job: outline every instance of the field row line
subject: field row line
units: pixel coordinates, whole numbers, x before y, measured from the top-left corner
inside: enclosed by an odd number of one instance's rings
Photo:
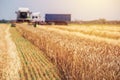
[[[28,79],[26,80],[34,80],[32,79],[38,80],[36,79],[43,80],[47,80],[51,79],[56,80],[60,80],[60,78],[57,74],[57,70],[54,69],[56,69],[55,66],[54,66],[41,54],[44,52],[40,52],[38,48],[37,50],[35,47],[34,48],[32,44],[20,36],[17,32],[17,31],[12,30],[12,32],[15,32],[12,34],[16,35],[14,36],[14,40],[18,48],[18,49],[21,59],[23,66],[22,71],[21,69],[20,75],[22,76],[21,79],[21,80],[25,79],[24,80]]]
[[[66,31],[72,32],[76,32],[88,35],[93,36],[95,36],[105,38],[111,39],[120,40],[120,32],[115,32],[105,30],[107,31],[104,31],[99,30],[95,29],[97,30],[86,28],[77,28],[71,27],[67,26],[69,27],[65,26],[57,26],[49,27],[51,26],[46,26],[44,27],[50,28],[54,28]],[[38,26],[41,27],[43,26]]]
[[[120,44],[120,39],[114,39],[110,38],[112,39],[104,37],[100,37],[97,35],[98,36],[86,34],[80,32],[76,32],[67,30],[61,29],[50,27],[51,28],[47,27],[38,27],[39,29],[43,29],[47,31],[52,31],[56,33],[58,33],[63,35],[67,34],[65,35],[72,36],[78,36],[78,37],[87,39],[97,42],[105,42],[109,44],[118,45]],[[120,38],[119,36],[118,38]]]

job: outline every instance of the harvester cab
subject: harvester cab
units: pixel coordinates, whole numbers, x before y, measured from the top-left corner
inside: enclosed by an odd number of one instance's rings
[[[17,22],[30,22],[31,18],[30,20],[30,17],[32,13],[33,12],[30,12],[29,8],[19,8],[17,12],[16,10],[17,18]]]

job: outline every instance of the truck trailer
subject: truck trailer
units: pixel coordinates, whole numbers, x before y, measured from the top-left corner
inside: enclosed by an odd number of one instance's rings
[[[45,22],[48,24],[63,24],[67,25],[71,20],[71,14],[45,14]]]

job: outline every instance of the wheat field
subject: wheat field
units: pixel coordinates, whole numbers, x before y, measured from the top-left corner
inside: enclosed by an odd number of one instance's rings
[[[45,56],[43,51],[39,50],[37,47],[30,43],[27,39],[23,38],[20,34],[16,29],[17,28],[13,28],[8,24],[0,24],[0,80],[61,80],[59,72],[55,65],[51,63],[49,59]]]
[[[110,25],[105,26],[103,25],[96,25],[88,26],[84,25],[80,26],[73,26],[75,25],[69,26],[58,26],[54,25],[50,26],[49,25],[43,26],[37,26],[37,28],[35,28],[29,25],[25,24],[17,24],[17,29],[23,37],[29,40],[41,50],[44,52],[45,52],[45,54],[57,67],[58,68],[61,75],[61,79],[64,80],[119,80],[120,78],[120,26]]]
[[[120,26],[118,25],[66,25],[68,26],[60,25],[37,25],[37,27],[33,27],[33,25],[29,25],[25,23],[20,23],[15,25],[17,26],[15,27],[10,27],[10,24],[0,24],[0,80],[120,80]]]

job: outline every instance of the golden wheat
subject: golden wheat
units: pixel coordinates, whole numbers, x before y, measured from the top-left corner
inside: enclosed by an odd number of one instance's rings
[[[83,26],[78,27],[72,26],[53,26],[53,28],[55,28],[68,31],[73,32],[79,32],[85,34],[97,36],[105,38],[107,38],[119,40],[120,38],[120,27],[107,27],[106,29],[106,26],[102,27],[98,26],[91,26],[87,27]],[[52,28],[50,26],[46,26],[48,28]],[[113,28],[111,29],[109,31],[109,28]]]
[[[9,29],[8,25],[9,26],[10,25],[0,24],[0,34],[1,32],[0,37],[0,52],[1,50],[0,55],[0,80],[17,80],[15,79],[19,80],[19,77],[18,72],[20,68],[20,62],[19,58],[17,54],[16,47],[10,36]]]
[[[23,25],[17,25],[20,26],[24,26],[22,27],[17,27],[17,28],[21,33],[22,35],[33,43],[45,52],[46,52],[46,54],[58,67],[62,75],[62,79],[69,80],[100,80],[104,79],[109,80],[115,80],[120,79],[120,71],[119,73],[120,67],[120,45],[118,44],[116,44],[119,43],[119,41],[110,40],[109,44],[107,40],[103,40],[103,38],[87,36],[79,33],[77,34],[72,32],[61,30],[45,27],[47,28],[42,27],[38,28],[33,28],[29,26]],[[113,43],[113,42],[116,42],[115,46]]]

